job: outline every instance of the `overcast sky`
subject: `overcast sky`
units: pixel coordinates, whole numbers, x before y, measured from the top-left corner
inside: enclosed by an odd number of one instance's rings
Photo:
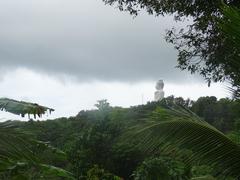
[[[181,96],[196,99],[200,96],[215,95],[219,98],[228,96],[222,85],[216,84],[209,88],[200,77],[191,75],[187,72],[183,72],[175,68],[177,56],[175,51],[171,45],[166,43],[164,39],[165,30],[175,25],[171,17],[156,17],[143,14],[135,18],[125,12],[120,12],[113,7],[107,6],[100,0],[9,0],[0,2],[0,21],[1,25],[0,34],[0,96],[41,103],[57,110],[50,118],[74,115],[82,109],[91,109],[96,100],[106,98],[113,104],[125,107],[142,103],[142,96],[144,102],[152,100],[155,82],[159,79],[164,79],[166,86],[165,90],[167,95]],[[10,118],[8,113],[0,113],[2,118]]]

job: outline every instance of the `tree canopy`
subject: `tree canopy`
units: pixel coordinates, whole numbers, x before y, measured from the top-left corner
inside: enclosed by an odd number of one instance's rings
[[[58,148],[67,153],[68,162],[62,162],[53,158],[51,164],[69,171],[74,174],[75,179],[87,180],[93,178],[99,179],[103,178],[111,180],[120,178],[129,179],[155,179],[160,176],[172,179],[180,178],[185,179],[189,179],[192,177],[211,176],[215,177],[226,176],[230,176],[235,177],[239,176],[238,169],[239,166],[238,161],[239,147],[238,143],[239,135],[239,100],[222,99],[218,100],[214,97],[201,97],[197,101],[185,100],[180,97],[176,98],[172,96],[161,102],[149,102],[145,105],[141,105],[128,108],[117,107],[113,107],[105,100],[96,103],[101,104],[106,108],[95,110],[81,111],[77,116],[68,118],[59,118],[54,120],[40,121],[15,122],[20,129],[30,132],[39,140],[44,142],[48,142],[53,146]],[[222,129],[229,134],[233,141],[216,129]],[[46,153],[43,153],[45,161],[50,159]],[[234,168],[228,164],[235,164]],[[209,125],[209,121],[213,126]],[[224,126],[229,123],[229,126]],[[207,122],[203,121],[204,118]]]
[[[230,37],[226,36],[226,32],[223,32],[219,24],[220,19],[229,23],[229,17],[224,13],[223,8],[226,5],[230,7],[240,7],[240,0],[197,0],[193,1],[189,0],[180,0],[182,1],[169,0],[103,0],[106,4],[115,5],[121,10],[129,11],[132,15],[137,15],[140,10],[146,10],[149,14],[160,15],[173,15],[176,21],[185,21],[186,19],[190,20],[185,27],[178,29],[174,27],[166,32],[166,38],[167,42],[172,43],[178,52],[178,63],[177,67],[183,70],[187,70],[193,73],[198,73],[202,75],[210,85],[211,81],[219,81],[230,80],[234,86],[235,85],[239,84],[240,71],[239,70],[239,63],[236,67],[236,60],[234,57],[238,56],[238,45],[233,44]]]

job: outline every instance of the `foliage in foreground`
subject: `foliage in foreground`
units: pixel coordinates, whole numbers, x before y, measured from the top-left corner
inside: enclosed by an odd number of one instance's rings
[[[14,122],[22,129],[31,131],[36,138],[42,141],[49,141],[52,145],[61,149],[67,153],[69,164],[59,164],[63,167],[73,173],[76,178],[83,180],[88,179],[89,171],[97,166],[100,172],[109,172],[114,175],[125,179],[136,179],[140,174],[150,172],[155,168],[146,168],[146,165],[165,164],[170,166],[160,166],[170,171],[164,171],[166,176],[187,177],[182,175],[189,175],[189,180],[191,177],[204,177],[206,176],[221,177],[220,172],[225,176],[230,175],[235,176],[237,173],[229,173],[230,170],[228,166],[226,171],[220,171],[225,168],[223,161],[216,161],[217,154],[223,160],[227,160],[227,154],[231,157],[238,146],[227,138],[220,132],[193,114],[188,108],[192,106],[195,112],[205,112],[201,116],[205,117],[209,116],[208,108],[215,109],[208,121],[212,123],[212,119],[217,121],[219,113],[224,109],[227,111],[222,115],[224,124],[227,124],[229,120],[232,120],[231,127],[224,129],[228,132],[234,130],[231,134],[236,133],[234,139],[237,139],[238,124],[239,120],[238,101],[222,100],[215,101],[213,97],[200,98],[199,101],[193,102],[179,98],[170,97],[165,99],[171,102],[170,103],[160,102],[151,102],[146,105],[142,105],[129,108],[114,107],[110,107],[108,103],[101,102],[102,106],[98,110],[82,111],[75,117],[44,121]],[[209,99],[214,101],[209,106]],[[166,160],[168,163],[160,163]],[[212,156],[212,153],[219,153]],[[184,174],[181,169],[184,167]],[[171,107],[171,103],[176,105]],[[213,148],[210,152],[208,148]],[[235,159],[230,161],[234,163]],[[229,106],[233,108],[225,108]],[[188,174],[188,170],[192,171]],[[196,153],[199,149],[199,154]],[[168,172],[175,172],[173,174]]]
[[[34,115],[34,117],[35,119],[38,114],[38,117],[40,117],[48,111],[50,113],[55,110],[54,109],[39,105],[35,103],[26,102],[22,101],[17,101],[12,99],[4,98],[0,98],[0,110],[4,110],[11,113],[18,115],[20,115],[24,118],[27,113],[29,115],[27,116]]]
[[[52,161],[66,162],[66,157],[65,153],[51,146],[46,143],[33,139],[30,134],[27,133],[14,126],[12,122],[9,121],[4,123],[0,123],[0,134],[1,138],[0,143],[0,178],[8,180],[9,179],[47,179],[51,178],[58,179],[66,178],[69,179],[73,179],[73,176],[68,172],[63,169],[51,165]],[[41,116],[43,114],[48,110],[52,111],[53,110],[37,104],[16,101],[11,99],[1,98],[0,103],[1,109],[12,113],[24,115],[26,114],[32,114]]]
[[[226,47],[228,51],[233,53],[234,55],[228,58],[230,62],[238,73],[238,74],[233,72],[232,73],[230,69],[225,69],[228,71],[230,79],[234,79],[235,80],[231,82],[234,86],[234,87],[229,89],[232,91],[235,98],[240,98],[240,71],[239,73],[240,65],[240,58],[239,53],[240,55],[240,49],[239,45],[240,41],[240,9],[235,7],[232,7],[224,6],[223,10],[225,17],[226,15],[227,20],[223,21],[220,21],[220,26],[222,30],[231,43],[234,48],[235,49],[231,49],[231,45],[230,47]]]
[[[49,164],[52,161],[59,162],[63,163],[66,162],[66,157],[65,153],[45,143],[35,140],[31,138],[30,134],[23,133],[22,131],[12,126],[11,123],[0,123],[0,134],[1,138],[0,143],[0,179],[19,179],[23,178],[28,179],[53,178],[58,179],[63,178],[72,179],[72,174],[62,169]],[[44,157],[47,156],[47,158]]]
[[[157,177],[167,179],[188,179],[196,172],[200,172],[200,167],[207,167],[203,174],[195,173],[196,176],[202,175],[191,179],[211,179],[215,177],[221,179],[240,178],[240,147],[221,132],[214,127],[203,121],[185,107],[173,106],[167,103],[163,104],[150,103],[146,106],[134,107],[129,109],[119,108],[111,108],[105,99],[97,104],[98,110],[86,112],[82,112],[69,124],[68,120],[58,123],[46,123],[43,128],[47,127],[51,124],[53,132],[47,132],[50,136],[45,135],[46,130],[39,129],[43,123],[29,122],[23,125],[18,124],[23,129],[30,129],[39,140],[48,140],[53,144],[65,150],[71,163],[69,166],[53,159],[53,163],[59,164],[72,171],[77,179],[99,179],[103,178],[118,179],[118,175],[127,179],[151,179]],[[173,14],[177,12],[175,17],[181,19],[185,16],[193,16],[194,22],[187,31],[179,31],[180,37],[176,37],[175,31],[169,31],[167,40],[175,44],[179,52],[179,68],[188,69],[193,73],[199,71],[210,83],[211,79],[217,82],[228,78],[235,87],[234,92],[235,97],[239,97],[239,43],[240,11],[235,8],[227,8],[222,11],[220,1],[213,2],[207,1],[194,1],[194,5],[189,1],[183,1],[172,4],[167,1],[142,1],[136,0],[123,2],[116,0],[119,4],[120,10],[125,8],[132,13],[137,13],[136,8],[146,8],[149,13],[163,14],[168,13]],[[46,144],[32,139],[27,135],[5,124],[1,124],[0,129],[1,136],[0,147],[0,179],[21,178],[39,179],[54,178],[73,178],[69,172],[46,163],[49,159],[43,158],[39,152],[51,157],[52,155],[48,154],[51,147]],[[40,116],[48,110],[52,111],[52,109],[35,104],[6,99],[0,99],[0,108],[18,115],[32,114]],[[209,120],[214,120],[213,124],[219,124],[219,118],[210,113],[211,109],[206,108],[208,112],[201,109],[197,113]],[[238,116],[229,116],[230,123],[222,124],[226,132],[234,129],[233,124],[239,124]],[[170,153],[174,151],[181,152],[183,148],[189,151],[189,156],[179,161]],[[239,129],[229,135],[237,142],[239,134]],[[239,7],[239,1],[234,0],[225,2],[232,6]],[[217,19],[223,18],[224,20],[219,28]],[[61,125],[62,122],[72,128],[67,130],[65,126]],[[104,2],[112,4],[115,0],[107,0]],[[199,58],[197,63],[191,62],[197,57]],[[191,47],[187,52],[185,47]],[[209,118],[209,114],[215,116]],[[116,176],[107,172],[113,172]],[[63,128],[58,132],[59,127]],[[230,126],[225,129],[225,125]],[[194,103],[191,108],[194,109]],[[206,5],[210,2],[210,6]]]
[[[93,178],[97,179],[106,178],[116,178],[121,177],[125,179],[150,179],[155,177],[162,177],[171,179],[184,179],[208,177],[226,178],[239,176],[239,146],[233,142],[217,129],[201,119],[188,109],[190,108],[211,123],[217,121],[220,111],[225,125],[232,121],[226,132],[235,129],[239,129],[238,125],[239,119],[239,102],[226,99],[217,100],[213,97],[200,98],[195,102],[179,98],[169,97],[160,102],[152,102],[147,104],[129,108],[111,107],[106,100],[99,101],[97,105],[98,110],[86,111],[81,111],[76,117],[66,118],[62,118],[51,121],[46,121],[10,122],[2,124],[1,132],[1,136],[4,137],[0,142],[1,150],[1,177],[7,179],[15,177],[40,178],[71,179],[72,175],[68,171],[72,172],[76,179],[84,180]],[[43,142],[48,142],[52,145],[61,149],[67,154],[68,161],[62,152]],[[235,140],[238,136],[236,130],[235,133],[231,132],[231,137]],[[22,131],[30,131],[33,138]],[[201,169],[203,166],[207,168],[203,172]],[[19,128],[12,127],[13,124]],[[222,113],[223,109],[227,112]],[[38,141],[34,140],[35,137]]]
[[[240,178],[240,171],[239,173],[240,165],[240,146],[239,146],[228,138],[222,133],[212,126],[203,121],[193,114],[187,109],[176,107],[170,107],[164,110],[170,116],[166,119],[161,119],[161,113],[158,121],[147,121],[143,124],[137,125],[129,130],[129,135],[126,135],[127,139],[133,140],[135,141],[131,143],[136,143],[144,152],[149,153],[155,153],[161,151],[169,152],[175,149],[176,147],[181,148],[186,148],[192,151],[191,157],[186,159],[185,162],[189,165],[196,162],[208,165],[215,167],[215,176],[224,178],[231,176],[236,178]]]

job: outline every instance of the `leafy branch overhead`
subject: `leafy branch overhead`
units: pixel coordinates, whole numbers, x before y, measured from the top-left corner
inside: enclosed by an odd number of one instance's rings
[[[0,110],[9,112],[18,115],[22,115],[20,116],[25,117],[26,114],[30,115],[34,115],[34,118],[36,118],[36,114],[39,118],[40,117],[46,113],[46,112],[50,112],[48,113],[52,114],[50,113],[54,111],[54,109],[47,107],[39,105],[35,103],[31,103],[27,102],[14,100],[12,99],[4,98],[0,98]]]
[[[140,10],[146,11],[150,14],[157,15],[155,16],[164,15],[162,16],[169,15],[174,16],[174,18],[177,22],[181,21],[187,24],[182,28],[178,26],[168,29],[165,37],[166,41],[174,45],[175,48],[178,52],[178,63],[177,67],[183,70],[187,70],[193,73],[198,73],[205,78],[209,85],[212,81],[215,82],[229,80],[236,89],[239,89],[239,81],[240,75],[239,66],[235,66],[239,59],[239,46],[232,42],[232,36],[226,36],[226,34],[238,33],[239,29],[229,29],[238,24],[236,12],[231,11],[230,16],[223,10],[223,6],[226,6],[234,8],[240,8],[240,0],[216,0],[212,1],[196,0],[195,1],[187,0],[176,1],[172,0],[102,0],[107,4],[113,5],[117,7],[121,10],[127,11],[134,15],[138,14]],[[231,25],[227,30],[227,32],[223,31],[221,27],[219,27],[219,20]],[[234,57],[238,57],[237,61],[233,61]],[[235,15],[235,19],[230,19]]]
[[[229,59],[234,66],[237,72],[238,71],[239,73],[240,63],[239,59],[240,49],[239,45],[240,41],[240,9],[238,8],[233,8],[226,6],[224,6],[223,11],[225,15],[227,18],[228,19],[223,21],[223,20],[219,22],[220,27],[230,41],[232,45],[234,45],[235,48],[234,53],[236,55],[231,57],[233,58]],[[235,98],[240,98],[240,77],[233,73],[231,73],[231,77],[232,77],[236,80],[231,82],[233,83],[235,87],[229,89],[232,91]],[[231,49],[231,46],[227,49],[231,52],[233,52],[233,49]]]

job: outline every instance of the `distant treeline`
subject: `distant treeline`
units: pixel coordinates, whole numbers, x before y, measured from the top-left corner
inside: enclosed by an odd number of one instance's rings
[[[54,120],[40,121],[29,120],[28,122],[23,122],[15,121],[16,125],[25,131],[29,132],[37,139],[49,143],[53,146],[65,151],[69,159],[64,162],[58,161],[50,163],[52,164],[61,167],[73,173],[77,179],[91,179],[95,177],[106,179],[118,179],[118,177],[126,179],[143,179],[140,177],[148,176],[153,170],[156,174],[152,177],[164,176],[173,178],[186,177],[187,180],[193,177],[214,175],[214,171],[211,167],[196,163],[189,168],[182,160],[192,154],[187,150],[182,150],[180,157],[177,152],[148,154],[143,153],[141,149],[133,144],[126,143],[118,140],[122,134],[129,128],[149,121],[169,119],[173,120],[179,117],[170,115],[163,109],[169,105],[165,102],[176,104],[181,107],[189,109],[206,121],[225,133],[237,143],[240,136],[237,132],[240,132],[240,101],[223,98],[218,100],[216,97],[200,97],[196,102],[189,99],[185,100],[183,98],[170,96],[166,98],[164,102],[149,102],[145,105],[134,106],[129,108],[115,107],[111,107],[107,100],[98,101],[96,105],[97,109],[95,110],[80,111],[75,117],[65,118],[59,118]],[[164,164],[169,164],[166,168]]]

